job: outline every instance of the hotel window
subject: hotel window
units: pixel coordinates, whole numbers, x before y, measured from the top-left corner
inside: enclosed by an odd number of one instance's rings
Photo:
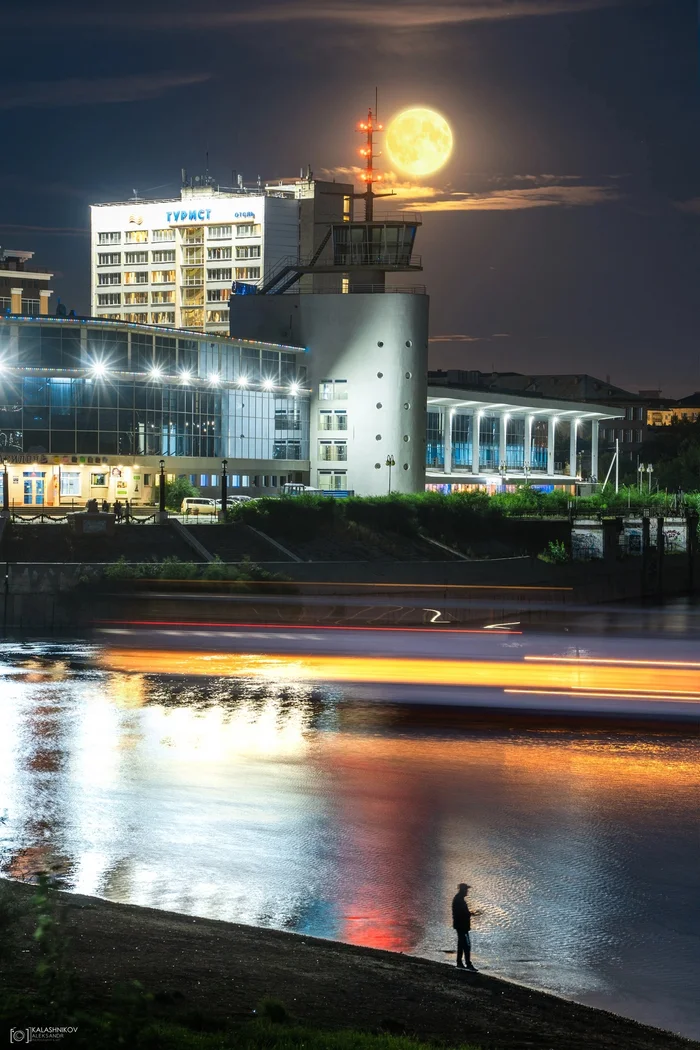
[[[258,245],[254,245],[250,246],[236,246],[236,260],[245,259],[260,258],[261,254],[261,247]]]
[[[228,260],[232,259],[232,249],[230,245],[226,247],[209,247],[207,253],[207,257],[209,261]]]
[[[322,410],[319,415],[319,429],[323,431],[347,431],[347,412],[343,410],[336,411]]]
[[[151,304],[172,304],[175,300],[175,290],[164,290],[162,291],[153,291],[151,295]]]
[[[239,224],[236,228],[236,236],[240,238],[256,236],[260,236],[261,232],[261,228],[260,224]]]
[[[223,268],[219,269],[207,269],[207,281],[230,281],[232,278],[232,272],[231,268]]]
[[[116,306],[121,304],[121,293],[104,293],[98,295],[98,306]]]
[[[147,271],[139,272],[141,271],[127,271],[124,275],[124,284],[148,284],[148,275]]]
[[[182,244],[197,245],[203,243],[203,229],[200,227],[189,227],[181,230]]]
[[[207,291],[207,302],[228,302],[231,292],[229,288],[209,288]]]
[[[175,315],[174,311],[157,311],[151,313],[151,322],[154,324],[174,324],[175,319]]]
[[[133,323],[146,323],[149,315],[145,312],[128,312],[130,313],[125,313],[124,318],[125,321]]]
[[[152,242],[170,242],[175,241],[175,229],[154,229],[152,232]]]
[[[204,290],[202,285],[198,287],[186,287],[181,290],[182,305],[203,306],[204,302]]]
[[[321,440],[319,443],[319,458],[323,461],[347,461],[347,443],[344,441],[327,441]]]
[[[199,246],[187,246],[183,248],[182,257],[183,264],[188,265],[195,265],[200,266],[203,264],[204,260],[203,248]]]
[[[121,285],[121,273],[99,273],[97,282],[99,286],[112,285]]]
[[[348,398],[348,385],[346,380],[328,380],[322,381],[319,385],[319,400],[344,400]]]
[[[152,281],[154,284],[175,283],[176,274],[175,270],[156,270],[152,272]]]
[[[152,263],[168,263],[175,262],[176,254],[174,249],[169,249],[167,250],[154,250],[152,253]]]
[[[207,323],[227,323],[229,319],[229,313],[228,309],[221,309],[219,310],[213,310],[207,311]]]
[[[97,262],[98,266],[112,266],[121,264],[121,253],[117,252],[118,253],[99,253]]]
[[[200,308],[190,308],[181,310],[182,321],[183,327],[188,327],[201,328],[203,325],[203,310]]]
[[[217,226],[210,226],[208,229],[208,235],[210,239],[230,239],[232,236],[232,225],[219,225]]]
[[[148,230],[137,230],[135,231],[127,231],[125,234],[125,239],[126,243],[148,243]]]
[[[124,305],[142,305],[148,303],[148,292],[144,291],[145,292],[124,292]]]
[[[137,251],[135,252],[125,252],[125,265],[148,264],[148,251]]]
[[[107,474],[102,472],[98,473],[92,473],[90,477],[90,481],[91,487],[107,487]]]
[[[121,233],[117,232],[106,232],[98,234],[98,245],[104,245],[121,244]]]
[[[235,271],[236,279],[245,280],[256,280],[260,278],[260,267],[237,267]]]
[[[343,196],[343,222],[349,222],[351,218],[352,205],[350,196]]]

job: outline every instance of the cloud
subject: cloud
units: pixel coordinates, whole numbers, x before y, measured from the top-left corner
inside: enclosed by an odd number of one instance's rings
[[[676,207],[680,210],[689,213],[700,214],[700,197],[676,203]]]
[[[595,184],[587,184],[581,175],[558,175],[549,173],[538,175],[468,173],[465,180],[473,188],[456,190],[449,183],[442,186],[419,184],[404,180],[395,172],[387,171],[377,192],[392,191],[393,195],[380,202],[384,210],[396,205],[406,210],[419,210],[424,213],[435,212],[519,210],[541,207],[582,207],[614,202],[620,198],[621,194],[618,186],[606,183],[601,176]],[[324,169],[324,174],[345,177],[351,180],[358,177],[362,169],[357,166]]]
[[[291,0],[285,3],[274,2],[239,5],[239,10],[194,7],[174,13],[172,6],[157,9],[152,5],[136,10],[130,6],[115,10],[95,5],[83,10],[73,10],[72,22],[84,27],[132,28],[180,32],[193,30],[204,31],[248,24],[332,24],[370,30],[417,31],[476,22],[508,21],[525,18],[569,15],[628,4],[638,5],[641,0],[447,0],[429,5],[422,0],[378,0],[375,4],[356,0]],[[43,26],[48,20],[64,25],[66,17],[65,9],[53,6],[40,16]],[[15,26],[29,25],[30,15],[20,13],[2,21]]]
[[[100,78],[75,78],[58,81],[32,81],[17,84],[0,94],[0,110],[10,110],[24,108],[53,108],[139,101],[159,97],[169,91],[210,80],[210,73],[179,74],[166,72],[129,75],[120,77]]]
[[[44,235],[83,236],[88,236],[90,232],[88,228],[59,227],[52,227],[29,225],[9,224],[0,222],[0,231],[11,235],[14,233],[36,233]]]
[[[620,194],[612,187],[604,185],[553,185],[548,187],[520,189],[500,190],[484,193],[476,193],[454,192],[440,199],[408,201],[407,207],[420,207],[422,212],[492,211],[521,210],[542,207],[574,207],[589,206],[614,202],[620,198]]]
[[[508,333],[496,333],[489,336],[475,336],[463,334],[452,334],[431,336],[428,343],[466,343],[487,342],[497,338],[508,338]]]

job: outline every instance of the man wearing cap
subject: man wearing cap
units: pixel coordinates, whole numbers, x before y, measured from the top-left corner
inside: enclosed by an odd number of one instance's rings
[[[476,968],[472,965],[470,957],[470,931],[472,914],[467,903],[466,898],[470,885],[462,883],[458,886],[458,891],[453,899],[452,904],[453,927],[457,933],[457,967],[476,972]]]

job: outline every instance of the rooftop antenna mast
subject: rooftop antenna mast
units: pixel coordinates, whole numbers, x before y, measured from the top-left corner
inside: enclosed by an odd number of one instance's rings
[[[376,194],[373,189],[374,184],[382,181],[382,176],[374,166],[374,158],[382,155],[374,151],[374,133],[383,131],[383,125],[379,123],[377,118],[378,106],[378,91],[375,87],[375,109],[369,108],[367,119],[359,124],[358,130],[366,136],[366,143],[359,151],[361,156],[365,158],[365,167],[360,176],[366,187],[365,192],[354,196],[365,200],[365,222],[371,222],[373,218],[373,203],[375,198],[394,195],[393,191],[386,194]]]

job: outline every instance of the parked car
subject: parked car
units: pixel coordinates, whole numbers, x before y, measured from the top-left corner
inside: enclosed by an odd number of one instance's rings
[[[231,506],[237,503],[242,503],[252,501],[254,498],[246,495],[229,495],[227,497],[227,506]],[[217,510],[221,510],[221,500],[219,499],[214,500]]]
[[[202,514],[213,515],[217,513],[216,501],[212,499],[203,497],[185,497],[182,502],[180,512],[185,515],[189,514],[198,515]]]

